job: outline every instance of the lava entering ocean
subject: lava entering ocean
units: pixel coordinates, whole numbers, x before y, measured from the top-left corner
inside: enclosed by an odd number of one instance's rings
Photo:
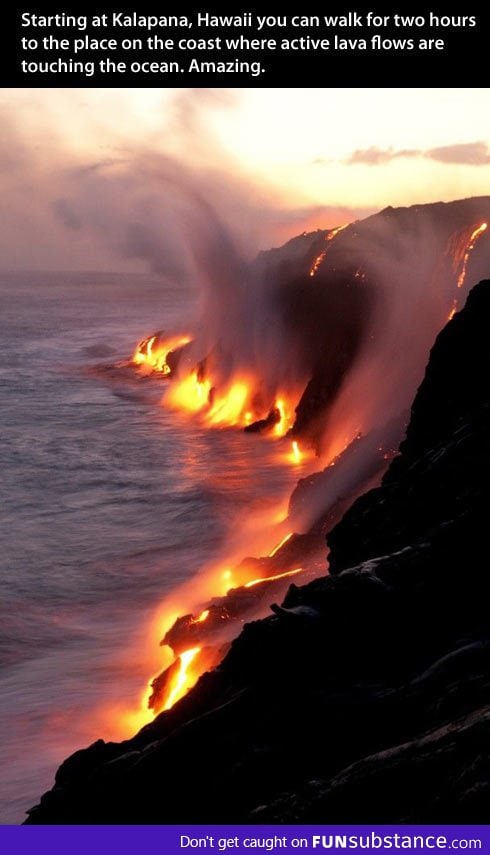
[[[485,198],[385,211],[361,221],[295,238],[280,250],[262,253],[252,265],[240,265],[234,255],[228,269],[219,246],[215,284],[208,268],[206,277],[210,291],[199,327],[187,336],[153,334],[139,342],[132,361],[168,379],[162,405],[195,418],[206,428],[242,428],[254,443],[262,436],[277,444],[280,460],[303,476],[290,501],[286,528],[275,528],[277,540],[262,557],[233,558],[207,573],[205,586],[198,579],[160,642],[173,652],[174,661],[151,680],[146,718],[175,705],[208,669],[218,664],[245,621],[263,614],[273,599],[281,599],[292,580],[308,580],[324,570],[324,536],[360,492],[379,482],[403,435],[406,410],[421,379],[429,351],[436,334],[457,309],[458,301],[475,281],[490,272],[489,244],[484,239],[490,214],[490,199]],[[252,532],[248,538],[248,553],[261,552]]]
[[[142,366],[151,371],[159,372],[165,376],[170,375],[176,366],[175,359],[175,354],[180,352],[183,347],[192,340],[187,337],[174,336],[168,339],[162,339],[162,333],[158,332],[146,338],[139,342],[133,355],[133,363],[138,366]]]

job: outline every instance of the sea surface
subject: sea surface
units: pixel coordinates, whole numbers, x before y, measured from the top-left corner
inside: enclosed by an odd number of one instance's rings
[[[196,294],[165,286],[156,277],[118,274],[0,274],[0,532],[0,823],[20,823],[26,812],[52,784],[55,769],[68,754],[98,738],[121,738],[117,709],[133,708],[149,679],[147,660],[148,627],[163,599],[221,553],[231,530],[237,530],[245,512],[269,508],[292,487],[291,473],[279,462],[271,444],[232,430],[204,430],[195,419],[184,418],[161,405],[166,381],[117,366],[132,354],[136,341],[158,329],[187,331],[186,319],[196,315]]]

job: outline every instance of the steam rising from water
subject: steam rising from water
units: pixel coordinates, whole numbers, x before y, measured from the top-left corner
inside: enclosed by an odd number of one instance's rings
[[[228,226],[212,206],[198,194],[185,187],[194,214],[189,251],[204,290],[201,319],[170,378],[169,402],[198,412],[205,421],[222,426],[250,425],[251,417],[270,441],[276,439],[287,401],[295,416],[284,429],[293,439],[294,464],[301,460],[300,444],[315,448],[323,474],[310,475],[293,495],[288,526],[308,534],[312,526],[324,532],[355,497],[378,481],[402,438],[405,414],[423,374],[431,343],[452,312],[456,291],[465,293],[490,265],[489,247],[481,239],[478,253],[469,261],[490,213],[490,200],[484,198],[448,204],[387,211],[332,232],[305,235],[281,250],[270,252],[251,265],[242,258]],[[280,562],[271,571],[266,563],[234,566],[241,554],[228,543],[227,565],[213,567],[192,586],[188,600],[184,596],[181,615],[192,612],[197,602],[207,615],[226,573],[239,574],[236,585],[250,587],[267,580],[283,580],[304,571],[302,554],[297,555],[302,567],[281,566],[282,550],[289,550],[293,542],[281,532],[284,543],[267,554]],[[186,626],[193,627],[188,660],[181,659],[153,681],[152,705],[181,698],[171,680],[188,689],[207,666],[200,668],[196,635],[197,619],[192,618],[182,627],[182,657],[186,651]],[[240,521],[239,534],[248,533],[241,545],[247,555],[262,556],[271,522]],[[269,602],[258,597],[253,614],[262,613]],[[228,638],[237,633],[240,624],[230,621]],[[207,636],[209,621],[203,621],[201,631]],[[189,407],[185,395],[198,395]],[[220,623],[220,644],[227,628]],[[215,648],[215,661],[219,660],[219,646]]]
[[[255,417],[264,417],[284,393],[292,400],[297,415],[294,433],[315,447],[327,464],[337,457],[355,438],[391,422],[407,409],[421,380],[431,344],[449,316],[462,275],[463,251],[474,229],[490,214],[488,198],[452,204],[386,211],[344,229],[322,249],[313,281],[307,274],[309,253],[324,237],[312,235],[298,240],[296,261],[288,248],[264,255],[254,265],[247,264],[240,255],[226,223],[201,200],[196,211],[191,248],[196,272],[204,288],[203,310],[199,324],[192,334],[193,342],[179,366],[178,375],[185,378],[199,361],[206,360],[204,375],[218,394],[235,378],[246,377],[250,385],[247,407],[255,408]],[[459,298],[462,302],[470,287],[488,270],[488,241],[482,236],[466,271]]]

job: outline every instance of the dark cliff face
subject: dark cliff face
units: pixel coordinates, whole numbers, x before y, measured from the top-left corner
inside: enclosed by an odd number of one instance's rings
[[[434,346],[424,380],[415,399],[406,438],[380,486],[357,501],[329,536],[332,574],[301,588],[291,586],[284,603],[270,618],[247,625],[218,670],[204,676],[188,696],[129,741],[119,745],[100,742],[66,760],[58,772],[55,786],[30,814],[29,823],[325,822],[486,822],[489,796],[490,670],[488,541],[490,390],[488,371],[490,351],[490,281],[475,287],[465,307],[440,334]]]
[[[490,364],[489,301],[488,284],[482,283],[470,293],[466,307],[442,330],[432,351],[425,378],[416,396],[406,437],[381,486],[356,502],[329,537],[331,551],[330,571],[334,573],[384,552],[390,552],[421,543],[429,534],[444,533],[444,538],[455,537],[457,532],[472,524],[486,486],[482,480],[483,472],[488,470],[488,411],[489,393],[485,375]],[[460,543],[465,555],[470,555],[474,544],[470,541]]]

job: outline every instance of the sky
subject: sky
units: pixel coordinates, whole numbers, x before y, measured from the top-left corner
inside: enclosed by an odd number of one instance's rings
[[[139,89],[0,89],[0,269],[152,271],[163,276],[178,276],[185,265],[186,241],[196,222],[192,208],[198,206],[201,217],[211,210],[224,222],[245,255],[279,244],[303,230],[336,226],[387,207],[490,194],[490,129],[488,115],[490,89]]]

